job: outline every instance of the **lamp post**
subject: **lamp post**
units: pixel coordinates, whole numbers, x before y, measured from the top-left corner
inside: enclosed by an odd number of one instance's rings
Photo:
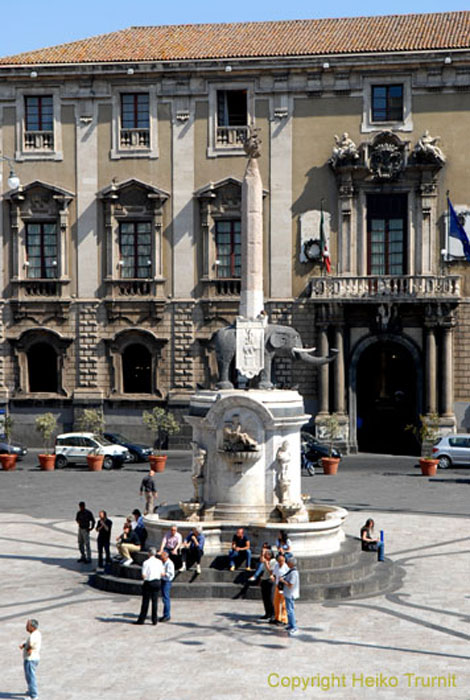
[[[14,160],[8,156],[0,155],[0,160],[8,162],[10,169],[10,173],[8,179],[8,185],[10,189],[17,189],[20,185],[20,179],[16,174],[13,166]]]

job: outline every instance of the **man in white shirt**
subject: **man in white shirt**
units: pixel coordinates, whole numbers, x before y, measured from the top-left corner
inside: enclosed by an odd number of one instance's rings
[[[32,700],[38,700],[38,692],[36,676],[36,670],[40,660],[41,634],[38,628],[38,621],[34,619],[28,619],[26,623],[26,629],[29,635],[25,642],[18,647],[23,651],[23,662],[25,678],[27,683],[28,689],[27,693]]]
[[[171,618],[171,606],[170,595],[171,587],[175,574],[175,568],[170,556],[166,550],[161,553],[161,557],[163,565],[163,571],[161,581],[161,589],[163,605],[163,614],[159,622],[168,622]]]
[[[292,557],[286,561],[289,569],[280,580],[284,585],[284,595],[288,621],[287,627],[286,628],[290,636],[294,636],[299,632],[296,624],[295,611],[295,605],[294,601],[299,597],[299,575],[296,566],[296,559]]]
[[[155,547],[149,547],[148,557],[144,562],[142,566],[142,575],[143,581],[141,610],[138,618],[134,624],[144,625],[147,616],[150,600],[152,603],[152,609],[151,616],[153,625],[157,625],[157,616],[158,594],[160,590],[163,567],[161,560],[156,558],[157,551]]]

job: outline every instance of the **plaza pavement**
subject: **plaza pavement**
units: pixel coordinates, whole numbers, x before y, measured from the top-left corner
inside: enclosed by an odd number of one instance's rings
[[[409,464],[388,494],[389,510],[382,505],[378,480],[384,471],[339,473],[337,477],[315,477],[304,481],[304,490],[312,489],[320,501],[349,501],[352,508],[344,529],[355,536],[366,517],[371,516],[386,533],[387,555],[406,570],[402,588],[392,594],[336,604],[297,603],[300,636],[290,639],[284,631],[256,621],[263,607],[253,601],[174,601],[171,624],[133,626],[141,599],[100,592],[86,585],[91,568],[77,564],[75,513],[77,500],[84,498],[96,514],[106,494],[116,536],[126,513],[140,503],[135,495],[142,473],[47,473],[28,470],[0,474],[1,533],[0,626],[1,669],[0,698],[19,698],[25,688],[19,644],[24,639],[26,618],[37,617],[43,634],[43,651],[38,674],[41,700],[93,700],[97,699],[154,700],[241,700],[247,698],[424,699],[468,700],[470,696],[469,533],[463,503],[468,501],[468,471],[448,473],[436,480],[418,478]],[[187,496],[189,473],[169,469],[160,479],[160,489],[172,499],[177,492]],[[420,493],[420,502],[413,513],[410,495],[416,487]],[[421,687],[421,682],[432,683],[432,677],[441,677],[440,687]],[[293,684],[308,683],[307,687],[292,689]],[[454,515],[454,504],[459,504],[460,515]],[[398,512],[403,501],[407,513]],[[441,488],[441,500],[434,494]]]

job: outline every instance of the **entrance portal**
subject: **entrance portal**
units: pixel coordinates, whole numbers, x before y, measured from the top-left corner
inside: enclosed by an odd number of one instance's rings
[[[417,391],[417,383],[415,362],[409,351],[401,344],[389,340],[376,342],[365,349],[361,355],[357,367],[357,427],[358,447],[360,451],[390,454],[418,454],[418,444],[413,434],[405,429],[408,424],[417,424],[418,412],[416,403]]]

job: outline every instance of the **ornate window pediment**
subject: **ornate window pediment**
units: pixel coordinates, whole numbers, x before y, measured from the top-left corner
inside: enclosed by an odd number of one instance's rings
[[[51,329],[38,327],[26,330],[17,338],[8,338],[9,342],[13,349],[17,364],[17,384],[15,391],[17,395],[27,397],[32,394],[69,396],[69,392],[64,383],[66,365],[70,360],[67,354],[68,347],[73,343],[73,338],[67,338]]]
[[[406,166],[408,142],[402,141],[397,135],[390,131],[382,131],[376,135],[370,144],[368,144],[366,154],[368,170],[374,179],[379,180],[392,180],[399,176]]]
[[[112,369],[111,393],[126,396],[148,394],[152,396],[164,396],[160,385],[159,368],[162,364],[162,352],[168,341],[164,338],[157,337],[153,332],[139,328],[130,328],[119,332],[107,343]]]

